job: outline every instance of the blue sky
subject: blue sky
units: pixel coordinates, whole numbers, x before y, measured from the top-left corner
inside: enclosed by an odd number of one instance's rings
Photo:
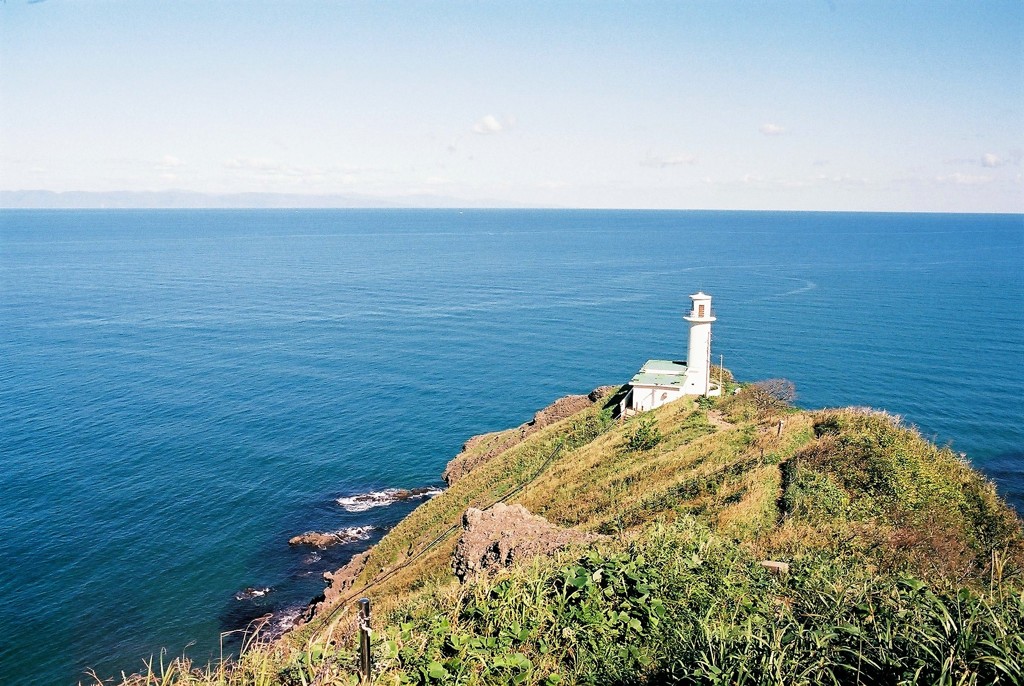
[[[424,2],[251,2],[10,0],[0,5],[0,190],[188,190],[211,193],[254,192],[355,195],[411,201],[436,196],[451,204],[593,207],[1024,212],[1024,2],[1014,2]]]

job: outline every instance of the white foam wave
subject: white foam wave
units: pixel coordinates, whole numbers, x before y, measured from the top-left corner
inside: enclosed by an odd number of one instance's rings
[[[427,499],[431,498],[443,492],[441,488],[432,487],[428,488],[404,489],[388,489],[338,498],[336,502],[348,512],[360,512],[379,507],[388,506],[397,502]]]
[[[236,593],[234,598],[239,601],[251,600],[257,598],[262,597],[274,590],[270,587],[248,587],[243,590]]]
[[[804,286],[782,293],[779,297],[783,297],[800,294],[817,288],[817,284],[813,281],[804,279],[805,283]]]
[[[275,640],[294,627],[296,622],[305,610],[304,606],[299,605],[295,606],[287,607],[274,611],[265,629],[265,635],[270,639]]]
[[[359,540],[366,540],[370,538],[371,534],[377,527],[370,525],[358,526],[350,527],[337,531],[334,535],[342,542],[349,542]]]

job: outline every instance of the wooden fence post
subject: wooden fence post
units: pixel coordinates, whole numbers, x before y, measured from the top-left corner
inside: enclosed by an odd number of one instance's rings
[[[363,598],[358,601],[359,607],[358,623],[359,627],[360,655],[360,671],[361,683],[366,684],[370,684],[371,672],[372,668],[370,650],[370,637],[371,633],[370,618],[370,600],[367,598]]]

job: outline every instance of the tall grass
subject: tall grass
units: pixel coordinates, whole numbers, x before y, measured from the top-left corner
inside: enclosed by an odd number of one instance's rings
[[[787,577],[771,576],[737,545],[716,537],[690,517],[669,526],[656,526],[649,534],[617,551],[614,547],[532,566],[528,571],[483,580],[452,595],[427,597],[392,614],[378,646],[381,683],[457,684],[652,683],[707,684],[1009,684],[1024,680],[1024,594],[1004,581],[988,591],[941,591],[911,577],[874,575],[823,556],[794,565]]]

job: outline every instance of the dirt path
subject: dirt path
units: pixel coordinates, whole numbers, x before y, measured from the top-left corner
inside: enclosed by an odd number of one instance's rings
[[[717,410],[709,410],[708,415],[708,422],[718,429],[725,429],[734,427],[735,425],[725,420],[723,414]]]

